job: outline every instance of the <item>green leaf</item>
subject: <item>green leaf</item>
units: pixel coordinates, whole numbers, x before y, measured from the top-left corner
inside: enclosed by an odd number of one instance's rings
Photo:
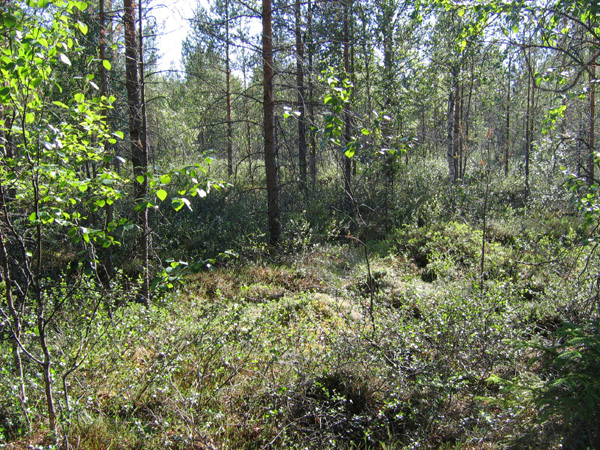
[[[86,35],[88,32],[88,26],[82,22],[81,21],[77,21],[77,26],[80,31],[83,35]]]
[[[104,60],[102,61],[103,67],[107,70],[111,70],[112,66],[110,62],[108,60]]]
[[[171,183],[171,179],[170,175],[166,174],[162,176],[161,175],[160,182],[163,184],[167,184]]]
[[[1,88],[0,89],[0,96],[2,99],[3,100],[8,100],[9,98],[10,92],[10,88],[6,86]]]
[[[159,189],[156,193],[157,198],[161,201],[164,201],[167,197],[167,193],[165,190],[161,189]]]
[[[79,103],[80,103],[84,102],[85,98],[84,94],[80,93],[76,93],[74,96],[74,99]]]
[[[124,139],[124,133],[121,131],[116,131],[112,134],[114,135],[120,138],[120,139]]]
[[[172,206],[175,210],[176,211],[177,211],[181,210],[185,205],[190,211],[192,210],[191,205],[188,199],[184,198],[176,198],[172,200]]]
[[[3,25],[8,28],[13,28],[16,26],[17,22],[17,18],[11,14],[1,14],[0,16],[2,19]]]
[[[179,198],[176,198],[172,200],[171,204],[175,211],[178,211],[182,209],[184,205],[183,201]]]
[[[139,175],[136,177],[136,181],[140,184],[143,184],[145,181],[145,177],[143,175]]]

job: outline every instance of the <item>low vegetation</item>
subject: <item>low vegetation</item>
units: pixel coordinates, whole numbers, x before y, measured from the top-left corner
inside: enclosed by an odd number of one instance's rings
[[[530,204],[518,209],[491,201],[484,231],[477,197],[466,191],[461,194],[470,213],[458,215],[443,210],[453,197],[423,203],[412,219],[387,234],[385,238],[364,242],[354,235],[367,232],[360,228],[324,235],[307,231],[310,237],[276,254],[252,246],[250,237],[238,257],[217,258],[209,268],[187,276],[147,307],[112,289],[110,295],[87,277],[73,287],[66,276],[53,289],[53,297],[70,296],[50,340],[63,441],[57,444],[82,449],[219,449],[318,448],[323,449],[462,448],[596,448],[598,444],[599,351],[596,290],[597,257],[588,243],[590,233],[577,214],[551,214]],[[0,437],[7,449],[53,448],[45,429],[44,408],[36,372],[26,373],[27,403],[18,403],[18,381],[8,375],[12,365],[9,335],[3,328],[0,409]],[[508,193],[495,191],[498,200]]]

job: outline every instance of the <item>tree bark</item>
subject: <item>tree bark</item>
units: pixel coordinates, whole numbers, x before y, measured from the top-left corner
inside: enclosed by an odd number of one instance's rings
[[[589,128],[589,137],[588,141],[589,145],[589,151],[587,161],[587,180],[588,186],[592,186],[595,182],[594,178],[595,176],[595,108],[595,65],[591,65],[589,76],[590,80],[589,93],[589,107],[590,111]]]
[[[462,152],[461,129],[461,107],[462,103],[461,86],[457,75],[456,79],[454,104],[453,133],[454,144],[453,155],[454,170],[455,176],[455,181],[461,177],[460,166]]]
[[[99,13],[100,29],[99,52],[100,59],[99,63],[100,85],[100,93],[102,97],[107,97],[108,85],[106,69],[104,66],[104,61],[106,58],[106,38],[107,32],[106,25],[105,0],[99,0]],[[103,250],[102,256],[104,273],[101,279],[108,281],[114,276],[113,253],[112,245]],[[113,221],[114,212],[112,204],[106,206],[106,212],[104,229],[106,234],[110,236],[109,229],[110,225]],[[109,155],[110,146],[109,142],[105,140],[104,147],[105,155]],[[107,170],[110,165],[110,160],[105,160],[104,166]]]
[[[143,106],[141,100],[140,78],[138,72],[138,53],[135,23],[135,9],[133,0],[124,0],[124,18],[126,69],[126,87],[128,96],[129,128],[131,144],[131,155],[134,179],[134,195],[136,203],[142,203],[147,195],[148,191],[147,171],[148,167],[148,156],[146,147],[143,142],[144,136]],[[137,221],[141,236],[139,242],[144,274],[144,280],[142,288],[143,301],[147,304],[149,300],[148,253],[149,248],[148,237],[148,208],[143,204],[137,216]]]
[[[456,170],[454,148],[454,132],[453,119],[454,115],[455,93],[453,86],[449,94],[448,104],[447,121],[447,161],[449,172],[449,178],[451,183],[454,183],[456,180]]]
[[[232,117],[231,94],[231,80],[230,57],[230,36],[229,13],[229,0],[226,0],[225,7],[226,18],[225,22],[226,32],[225,45],[226,55],[226,97],[227,119],[227,168],[229,177],[233,176],[233,136]]]
[[[352,2],[352,0],[343,0],[343,7],[344,32],[343,45],[343,58],[345,74],[346,77],[350,78],[350,14],[349,10]],[[344,183],[345,192],[348,199],[352,199],[351,187],[352,169],[352,160],[345,155],[343,150],[342,156],[344,163],[343,167]],[[351,114],[351,109],[350,104],[346,104],[344,108],[344,123],[345,127],[343,144],[345,148],[350,143],[352,135]]]
[[[276,161],[275,152],[274,96],[273,87],[274,68],[273,66],[272,31],[272,9],[271,0],[262,0],[262,22],[263,32],[262,36],[263,54],[263,83],[264,97],[263,101],[264,123],[264,152],[266,176],[268,209],[269,238],[269,242],[273,247],[277,247],[279,243],[281,233],[280,212],[278,194]]]
[[[528,197],[530,190],[530,181],[529,177],[530,165],[530,150],[532,138],[531,134],[532,110],[533,84],[532,86],[532,75],[528,73],[527,76],[528,80],[527,85],[527,99],[525,119],[525,189],[526,194]]]
[[[308,85],[309,92],[308,115],[308,120],[311,125],[314,125],[315,118],[314,113],[314,97],[313,68],[313,55],[315,50],[312,33],[312,4],[311,0],[308,0],[307,9],[307,34],[309,42],[308,51],[308,68],[309,78]],[[317,146],[315,133],[311,128],[309,136],[310,144],[310,152],[309,161],[312,189],[314,192],[316,185],[317,172],[316,161],[316,150]]]
[[[306,155],[307,151],[305,127],[305,98],[304,75],[304,48],[301,30],[301,5],[300,0],[295,0],[295,31],[296,53],[297,86],[298,110],[299,114],[298,121],[298,154],[300,177],[300,182],[303,190],[306,191],[307,175],[307,162]]]
[[[511,57],[509,56],[507,76],[507,94],[506,117],[506,128],[504,154],[504,173],[505,177],[508,177],[509,167],[510,145],[510,113],[511,91]]]

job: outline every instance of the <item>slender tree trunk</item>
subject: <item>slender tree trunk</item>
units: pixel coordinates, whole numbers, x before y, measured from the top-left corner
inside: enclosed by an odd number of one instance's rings
[[[108,85],[106,69],[104,66],[104,61],[106,58],[106,44],[107,32],[106,25],[105,0],[99,0],[100,39],[99,44],[99,52],[100,60],[99,64],[100,84],[100,92],[101,96],[106,97],[108,92]],[[112,245],[103,250],[103,260],[104,274],[106,281],[110,280],[114,275],[113,254]],[[106,234],[110,235],[109,229],[110,225],[113,221],[114,215],[113,205],[106,205],[106,212],[104,229]],[[110,145],[108,141],[105,141],[104,146],[105,155],[109,155]],[[110,165],[110,161],[106,158],[104,165],[107,170]]]
[[[226,24],[225,22],[226,32],[225,46],[226,52],[226,96],[227,118],[227,161],[228,175],[230,178],[233,174],[233,136],[232,117],[231,94],[231,80],[230,57],[230,36],[229,13],[229,0],[226,0],[225,9],[226,7]]]
[[[470,115],[472,102],[472,98],[474,86],[474,81],[475,77],[473,65],[472,64],[471,76],[471,80],[469,85],[469,89],[467,99],[467,104],[466,108],[463,113],[462,123],[464,124],[464,140],[462,146],[462,158],[461,179],[465,179],[464,178],[466,174],[466,170],[468,159],[469,152],[470,130]]]
[[[138,40],[139,46],[139,68],[140,94],[142,121],[142,127],[140,136],[142,147],[142,157],[144,172],[148,172],[149,157],[147,115],[145,89],[145,76],[143,32],[143,19],[142,1],[139,0],[138,6],[139,26]],[[142,221],[141,226],[143,234],[142,239],[143,282],[142,291],[144,301],[147,306],[150,299],[149,252],[151,245],[151,239],[149,221],[149,208],[144,208],[142,212]],[[148,184],[146,176],[145,183],[144,195],[148,195]]]
[[[589,76],[590,80],[589,95],[589,107],[590,111],[589,128],[589,151],[587,161],[587,182],[590,187],[595,183],[595,121],[595,78],[595,65],[591,65]]]
[[[448,105],[447,120],[447,161],[449,172],[449,178],[451,183],[454,183],[456,180],[456,172],[454,144],[454,132],[453,119],[454,115],[455,93],[454,85],[449,93]]]
[[[298,154],[301,186],[304,191],[306,190],[307,180],[307,161],[306,157],[307,149],[305,127],[305,97],[304,74],[304,47],[301,30],[301,4],[300,0],[295,0],[295,27],[297,80],[298,106],[299,115],[298,120]]]
[[[527,74],[527,91],[525,121],[525,187],[526,195],[529,195],[530,187],[529,181],[530,151],[530,143],[532,139],[531,134],[531,127],[530,123],[532,119],[531,118],[532,113],[531,108],[532,91],[533,89],[532,85],[531,74]]]
[[[505,177],[508,177],[509,169],[510,143],[510,113],[511,91],[511,57],[509,56],[507,76],[507,88],[506,121],[506,128],[504,152],[504,173]]]
[[[266,176],[268,207],[269,239],[272,246],[278,246],[281,232],[280,213],[278,194],[275,143],[274,102],[273,81],[274,75],[272,41],[272,9],[271,0],[262,0],[262,21],[263,33],[262,37],[263,53],[263,76],[264,98],[263,104],[264,112],[264,152]]]
[[[51,365],[52,361],[48,345],[46,333],[46,328],[47,320],[45,312],[45,302],[41,284],[43,261],[43,255],[42,224],[38,222],[35,228],[35,265],[32,271],[27,268],[30,286],[31,285],[36,304],[36,322],[38,334],[38,340],[43,356],[41,360],[42,373],[48,418],[48,427],[55,442],[57,437],[57,417],[53,397]],[[40,203],[41,205],[39,180],[37,172],[32,169],[31,178],[31,186],[33,194],[33,201],[35,217],[40,217]],[[30,162],[33,166],[31,155],[28,155]]]
[[[147,149],[144,143],[144,134],[143,105],[141,99],[140,78],[138,72],[138,53],[135,23],[135,11],[133,0],[124,0],[124,16],[126,71],[126,85],[128,96],[129,126],[131,145],[131,154],[134,178],[134,195],[136,203],[142,203],[148,192],[148,183],[147,179],[148,161]],[[142,288],[143,301],[147,304],[149,300],[148,265],[149,236],[148,231],[148,209],[144,205],[138,213],[137,221],[141,236],[139,243],[144,273],[144,282]]]
[[[455,87],[454,112],[453,123],[454,153],[453,157],[455,177],[460,178],[461,177],[460,168],[460,158],[462,157],[461,126],[461,109],[462,102],[461,89],[461,85],[457,78]]]
[[[350,14],[349,10],[351,5],[352,0],[343,0],[343,7],[344,32],[343,51],[343,58],[345,74],[346,77],[350,77]],[[346,196],[350,199],[352,198],[351,189],[352,167],[352,163],[351,159],[342,154],[342,156],[344,163],[343,171],[344,179],[344,185]],[[345,127],[343,144],[344,142],[344,147],[350,143],[352,135],[351,122],[351,111],[350,106],[348,103],[344,108],[344,121]]]
[[[0,227],[0,260],[2,275],[2,279],[5,284],[4,288],[6,301],[10,316],[13,336],[13,355],[15,367],[14,374],[19,381],[19,401],[29,429],[30,427],[29,416],[27,412],[24,372],[20,345],[22,337],[22,321],[19,315],[13,296],[13,283],[7,247],[7,242]],[[6,224],[8,221],[8,211],[6,193],[6,188],[0,183],[0,210],[2,211]],[[0,145],[4,142],[0,141]]]
[[[309,76],[308,83],[309,94],[308,111],[308,121],[311,126],[309,133],[310,146],[309,165],[310,169],[311,185],[312,191],[314,191],[316,186],[317,173],[316,160],[316,150],[317,148],[316,135],[312,128],[315,122],[314,109],[314,93],[313,70],[313,55],[315,51],[315,46],[313,40],[312,20],[313,14],[312,5],[312,1],[308,0],[307,7],[307,24],[308,48],[308,72]]]

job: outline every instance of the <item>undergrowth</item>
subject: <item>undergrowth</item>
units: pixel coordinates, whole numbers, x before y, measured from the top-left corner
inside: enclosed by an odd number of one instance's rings
[[[590,301],[581,268],[596,262],[583,259],[576,224],[529,214],[526,219],[512,212],[491,222],[481,269],[482,229],[461,220],[427,226],[409,225],[397,229],[386,242],[371,246],[371,282],[363,258],[363,248],[355,243],[314,245],[276,260],[251,265],[244,261],[192,276],[181,289],[147,309],[140,304],[104,305],[92,323],[100,330],[76,370],[67,373],[70,352],[82,341],[75,322],[55,334],[51,347],[66,368],[56,367],[55,382],[63,384],[60,398],[63,447],[87,449],[223,449],[310,448],[329,449],[565,447],[596,446],[599,390],[595,376],[598,366],[597,322],[587,323],[580,314]],[[28,378],[30,432],[15,399],[15,383],[11,381],[8,340],[4,333],[0,403],[0,436],[6,448],[45,448],[43,407],[34,398],[39,387],[35,378]],[[527,221],[536,221],[537,226],[524,228]]]

